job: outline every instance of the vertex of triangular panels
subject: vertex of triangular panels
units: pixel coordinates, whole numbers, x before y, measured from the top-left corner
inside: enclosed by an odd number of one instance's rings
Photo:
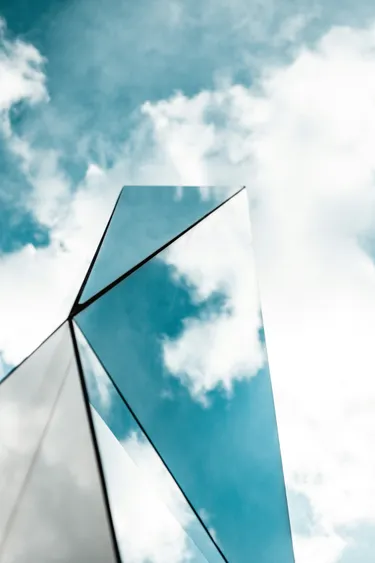
[[[130,270],[164,245],[200,220],[233,194],[238,188],[226,188],[182,186],[124,186],[106,231],[104,238],[97,254],[86,282],[79,295],[79,302],[83,303],[123,274]]]
[[[117,541],[123,561],[149,561],[177,563],[188,560],[194,563],[223,563],[223,559],[209,534],[202,525],[158,455],[138,424],[131,412],[78,327],[75,327],[79,351],[89,398],[93,414],[95,431],[101,457]]]
[[[252,561],[293,563],[294,559],[282,464],[255,269],[247,194],[242,190],[164,249],[85,307],[75,316],[75,320],[115,387],[158,452],[191,505],[222,551],[226,560],[241,563]],[[91,396],[101,397],[113,410],[110,422],[117,418],[111,390],[99,376]],[[122,428],[110,428],[114,435]]]
[[[0,503],[0,563],[49,563],[53,561],[68,563],[73,561],[90,562],[116,561],[109,521],[88,419],[68,323],[65,323],[0,384]]]

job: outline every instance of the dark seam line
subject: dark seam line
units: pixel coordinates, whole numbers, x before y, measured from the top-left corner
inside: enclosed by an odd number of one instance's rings
[[[16,366],[12,368],[8,374],[0,381],[0,386],[19,368],[35,353],[63,326],[68,319],[64,319],[64,321],[51,333],[43,340],[41,344],[40,344],[27,356]]]
[[[77,303],[75,307],[73,307],[69,317],[70,319],[77,315],[124,280],[172,244],[203,221],[212,214],[236,196],[246,188],[244,186],[217,206],[176,236],[160,247],[147,257],[133,267],[117,278],[115,280],[81,304]]]
[[[17,513],[17,510],[21,503],[34,468],[42,448],[44,440],[46,436],[53,418],[55,411],[68,376],[72,361],[69,361],[68,366],[61,382],[54,400],[48,417],[28,468],[19,493],[10,516],[8,520],[0,549],[0,556],[3,551]]]
[[[90,276],[98,256],[109,228],[116,209],[120,199],[122,193],[122,189],[121,189],[107,223],[104,231],[99,242],[89,266],[83,281],[79,290],[76,297],[70,312],[69,317],[70,318],[74,309],[79,305],[79,300],[80,300],[88,280]]]
[[[74,329],[73,322],[69,320],[69,325],[73,346],[83,397],[91,438],[99,476],[100,484],[102,489],[103,497],[112,544],[114,556],[117,563],[122,563],[122,561],[116,536],[109,500],[101,458],[95,432],[90,405],[90,403],[80,356],[76,337]]]
[[[151,439],[135,413],[116,383],[105,367],[95,350],[90,343],[89,340],[83,331],[81,331],[85,338],[91,350],[112,384],[134,419],[156,453],[171,477],[200,523],[215,547],[223,559],[225,563],[230,563],[214,539],[200,516],[172,473],[160,452]],[[80,330],[79,324],[74,321],[72,323],[76,323]]]

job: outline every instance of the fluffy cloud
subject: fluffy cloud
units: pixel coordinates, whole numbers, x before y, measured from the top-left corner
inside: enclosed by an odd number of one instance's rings
[[[177,339],[163,341],[164,360],[169,372],[187,382],[192,393],[198,400],[206,401],[208,392],[219,386],[230,392],[234,381],[255,375],[263,365],[265,359],[259,336],[261,324],[255,269],[252,259],[252,246],[248,207],[247,193],[243,191],[170,247],[162,255],[163,261],[172,267],[178,282],[181,278],[191,288],[194,300],[200,304],[216,294],[223,294],[227,300],[223,306],[205,314],[202,318],[186,318],[183,332]]]
[[[3,121],[6,119],[6,115],[13,104],[23,101],[33,104],[38,102],[47,98],[47,93],[45,84],[46,80],[43,70],[44,59],[35,47],[28,43],[21,41],[10,41],[6,39],[6,25],[3,19],[0,18],[0,81],[1,85],[0,100],[0,115]]]

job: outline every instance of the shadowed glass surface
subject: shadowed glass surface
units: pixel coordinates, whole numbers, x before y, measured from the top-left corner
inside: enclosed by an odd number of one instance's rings
[[[80,355],[91,404],[96,433],[104,470],[117,539],[123,561],[127,563],[146,561],[152,563],[177,563],[181,562],[202,563],[223,563],[223,559],[180,491],[152,446],[142,431],[80,331],[76,329]]]
[[[1,500],[0,519],[0,545],[25,480],[47,423],[62,380],[71,362],[70,349],[70,338],[68,326],[66,323],[56,332],[38,349],[7,377],[0,385],[0,496]]]
[[[1,507],[2,520],[7,512],[8,518],[0,549],[0,559],[2,563],[51,563],[51,561],[92,563],[115,562],[109,527],[82,392],[68,327],[64,326],[48,340],[0,386],[1,446],[1,472],[2,476]],[[9,488],[9,484],[14,487],[14,492]]]
[[[167,186],[125,186],[122,191],[104,241],[81,297],[80,302],[84,302],[118,277],[133,267],[166,243],[196,222],[222,202],[230,193],[230,189],[189,187],[180,188]]]
[[[290,563],[294,561],[277,429],[253,261],[251,234],[246,193],[242,192],[79,314],[76,321],[108,372],[113,378],[178,482],[217,540],[229,562]]]

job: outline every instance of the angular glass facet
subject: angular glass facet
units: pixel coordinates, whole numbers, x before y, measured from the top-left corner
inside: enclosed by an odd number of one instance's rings
[[[30,467],[46,426],[63,377],[72,359],[71,352],[69,328],[66,323],[45,341],[43,345],[39,348],[4,380],[0,385],[0,520],[0,545]]]
[[[2,563],[51,563],[51,561],[92,563],[115,562],[113,548],[101,484],[79,377],[68,327],[64,326],[18,369],[0,386],[2,430],[8,435],[6,443],[1,435],[1,449],[6,444],[9,455],[4,457],[0,471],[6,487],[13,467],[17,475],[17,493],[12,496],[12,508],[3,531],[0,547],[0,559]],[[0,512],[3,518],[4,499],[9,504],[6,489],[2,487]],[[19,463],[26,449],[29,455],[27,467]],[[6,398],[4,394],[7,386],[12,387]],[[4,458],[7,463],[4,474]]]
[[[139,263],[148,256],[189,227],[221,203],[230,193],[229,189],[189,187],[180,188],[165,186],[125,186],[122,192],[98,256],[79,302],[84,302],[107,285]]]
[[[79,314],[76,321],[186,495],[213,534],[228,560],[238,563],[290,563],[294,561],[276,421],[255,277],[246,192],[241,192]]]
[[[92,409],[96,434],[102,461],[118,545],[124,562],[139,561],[151,561],[155,563],[175,563],[186,561],[193,563],[223,563],[223,559],[152,446],[142,431],[80,331],[76,329],[81,360]]]

